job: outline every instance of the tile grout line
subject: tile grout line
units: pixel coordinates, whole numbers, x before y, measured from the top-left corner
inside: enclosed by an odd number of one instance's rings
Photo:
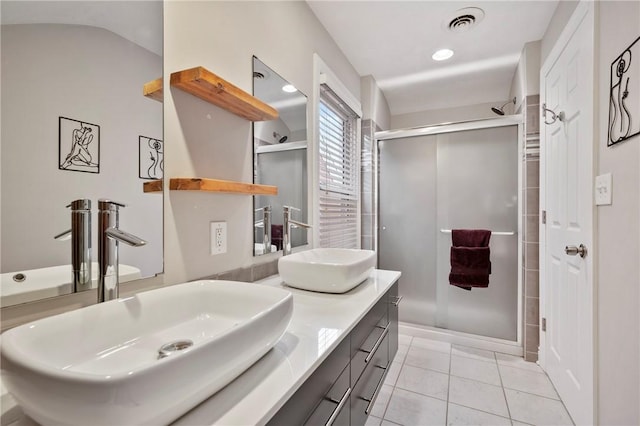
[[[473,411],[477,411],[486,414],[496,417],[500,417],[500,418],[509,420],[509,421],[513,420],[508,417],[503,416],[495,413],[496,412],[492,412],[472,407],[458,403],[454,403],[452,402],[451,404],[461,407],[466,408]]]
[[[500,380],[502,390],[505,401],[505,405],[506,405],[509,417],[510,422],[511,420],[512,426],[514,420],[511,415],[509,404],[506,395],[506,393],[500,370],[499,364],[497,359],[496,352],[494,352],[494,357],[496,361],[496,366],[498,370],[498,373]]]
[[[408,345],[407,351],[402,358],[402,360],[400,363],[400,369],[396,378],[395,382],[391,385],[392,387],[391,394],[387,402],[382,414],[381,425],[384,420],[393,423],[385,418],[388,409],[392,398],[393,398],[396,387],[397,382],[404,366],[405,361],[413,342],[413,337],[412,335]],[[396,355],[397,357],[397,352]]]
[[[451,376],[452,356],[453,345],[450,345],[449,352],[449,369],[448,380],[447,393],[445,411],[445,426],[448,424],[449,406],[450,393],[451,383]]]

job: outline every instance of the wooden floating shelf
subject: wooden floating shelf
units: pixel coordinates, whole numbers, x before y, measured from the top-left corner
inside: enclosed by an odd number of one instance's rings
[[[171,86],[175,87],[231,112],[250,121],[261,121],[274,120],[278,118],[278,111],[272,107],[201,66],[172,73],[170,82]]]
[[[163,78],[158,78],[158,79],[145,83],[143,87],[143,96],[153,99],[162,103],[163,101]]]
[[[161,180],[156,180],[145,182],[143,184],[143,192],[145,193],[162,192],[163,190],[163,180],[159,179]]]
[[[278,189],[276,186],[255,184],[215,179],[195,178],[170,178],[170,190],[184,190],[199,191],[256,195],[278,195]]]

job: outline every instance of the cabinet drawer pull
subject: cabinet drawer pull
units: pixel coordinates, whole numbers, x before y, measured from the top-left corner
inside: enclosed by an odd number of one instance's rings
[[[365,352],[368,352],[368,356],[366,357],[364,362],[367,363],[372,359],[375,354],[377,350],[388,333],[389,331],[390,323],[386,323],[388,324],[384,327],[384,330],[380,336],[375,343],[371,351],[370,352],[362,350]]]
[[[396,307],[398,307],[398,306],[400,302],[403,298],[403,296],[393,296],[395,297],[395,301],[391,302],[392,305]]]
[[[365,414],[369,414],[374,405],[378,395],[382,388],[384,380],[387,374],[383,374],[378,383],[371,398],[372,399],[361,398],[364,400],[368,402],[369,402],[365,410]],[[390,364],[389,362],[385,367],[377,366],[375,366],[384,370],[387,370]]]
[[[325,426],[332,426],[336,419],[340,413],[344,406],[349,400],[350,395],[352,391],[351,387],[349,387],[345,392],[344,394],[338,403],[337,407],[335,408],[330,417],[326,423]],[[331,399],[329,399],[333,402],[336,402]]]

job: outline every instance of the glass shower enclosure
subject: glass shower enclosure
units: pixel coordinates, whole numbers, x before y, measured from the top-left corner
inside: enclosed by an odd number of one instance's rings
[[[404,298],[399,318],[403,322],[512,341],[519,341],[520,307],[519,250],[519,139],[520,125],[512,120],[496,119],[482,122],[439,126],[402,132],[385,132],[377,137],[379,162],[378,186],[379,226],[378,252],[380,269],[401,270],[400,293]],[[449,284],[451,236],[451,229],[488,229],[493,232],[490,240],[491,264],[490,282],[488,288],[474,288],[470,291]]]

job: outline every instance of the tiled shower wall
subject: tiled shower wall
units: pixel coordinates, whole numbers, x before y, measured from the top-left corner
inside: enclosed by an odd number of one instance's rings
[[[540,160],[539,156],[540,150],[539,95],[526,96],[523,107],[525,127],[525,142],[523,164],[524,177],[523,182],[523,218],[524,236],[523,240],[524,248],[523,276],[524,288],[524,354],[525,360],[534,362],[538,360],[539,332],[539,227]]]
[[[377,209],[375,207],[375,169],[376,171],[375,163],[376,159],[375,150],[375,133],[377,130],[377,126],[374,121],[370,119],[362,120],[361,163],[361,249],[375,250]]]

